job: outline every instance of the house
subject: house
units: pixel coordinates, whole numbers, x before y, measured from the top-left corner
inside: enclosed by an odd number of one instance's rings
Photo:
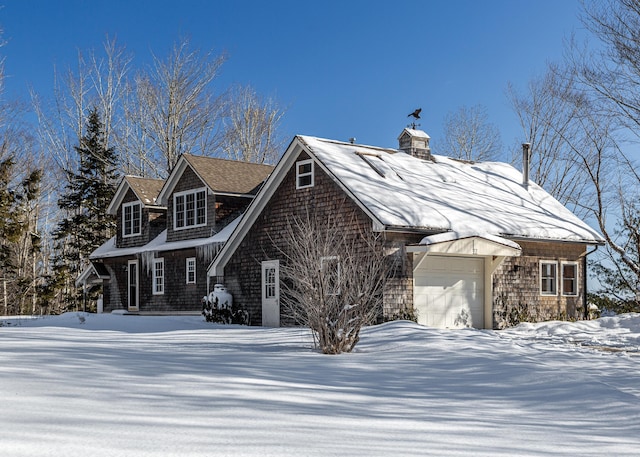
[[[346,236],[362,231],[379,234],[383,241],[380,247],[398,262],[393,274],[384,284],[382,318],[415,312],[419,323],[442,328],[462,327],[501,328],[511,324],[516,319],[583,318],[586,306],[586,255],[603,242],[602,237],[540,187],[528,179],[528,175],[503,162],[471,163],[431,154],[428,135],[423,131],[407,128],[399,135],[399,149],[374,147],[306,136],[296,136],[231,236],[207,269],[212,282],[224,283],[237,305],[246,309],[254,325],[277,326],[288,321],[279,305],[279,274],[285,248],[277,235],[288,215],[309,211],[322,217],[348,212],[356,213],[356,221],[343,228]],[[524,162],[527,170],[529,154],[527,149]]]
[[[152,179],[124,176],[107,210],[117,218],[116,235],[90,254],[91,264],[78,279],[79,284],[103,283],[103,312],[122,310],[141,313],[193,313],[201,311],[201,299],[208,292],[206,269],[213,257],[235,227],[241,215],[255,196],[261,185],[274,168],[269,165],[248,163],[186,154],[182,154],[167,180]]]

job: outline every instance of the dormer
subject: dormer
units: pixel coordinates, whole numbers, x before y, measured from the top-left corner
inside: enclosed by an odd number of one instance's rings
[[[252,200],[263,182],[273,170],[273,166],[187,154],[182,154],[158,196],[159,203],[167,208],[167,242],[198,238],[209,237],[218,232],[229,222],[242,213]]]
[[[116,244],[117,248],[141,246],[154,239],[166,226],[166,208],[158,204],[157,197],[164,183],[164,180],[129,176],[125,176],[120,183],[106,213],[116,216],[117,225]]]
[[[429,145],[430,138],[428,134],[421,130],[405,128],[399,136],[398,138],[399,144],[399,149],[408,154],[420,159],[433,161]]]

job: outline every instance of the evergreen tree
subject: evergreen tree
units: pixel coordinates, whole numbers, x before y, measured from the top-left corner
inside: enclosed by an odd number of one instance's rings
[[[58,201],[59,208],[65,212],[66,217],[61,220],[53,234],[56,241],[57,254],[54,260],[54,275],[52,287],[61,293],[64,307],[68,309],[77,309],[81,302],[80,291],[76,290],[74,282],[81,271],[87,264],[90,253],[111,237],[115,230],[115,218],[105,212],[115,192],[117,184],[117,156],[113,148],[106,147],[104,127],[96,107],[89,114],[86,126],[86,132],[75,149],[78,155],[78,171],[66,170],[68,181],[64,193]]]
[[[626,259],[623,261],[620,254],[607,247],[608,261],[600,261],[592,262],[592,269],[598,279],[600,290],[590,298],[600,307],[616,313],[640,312],[640,275],[629,266],[631,264],[640,265],[640,208],[634,204],[626,206],[622,217],[613,233],[617,243],[624,247]]]
[[[40,183],[42,176],[42,170],[34,170],[29,173],[20,181],[19,186],[12,183],[18,180],[14,158],[10,157],[0,163],[0,270],[2,301],[5,314],[16,314],[26,312],[35,312],[36,294],[36,283],[40,272],[36,267],[36,255],[39,251],[40,241],[37,231],[37,214],[34,210],[37,206],[37,201],[40,195]],[[29,309],[25,306],[29,298],[32,305]]]

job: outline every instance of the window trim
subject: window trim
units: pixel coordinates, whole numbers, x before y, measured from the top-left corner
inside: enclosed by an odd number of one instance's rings
[[[540,260],[539,265],[539,272],[540,276],[539,279],[539,289],[540,295],[545,296],[558,296],[558,261],[554,260]],[[554,287],[553,292],[543,291],[543,282],[545,278],[543,275],[543,265],[554,265],[553,285]]]
[[[124,203],[122,205],[122,237],[126,238],[131,237],[138,236],[142,234],[142,203],[138,200],[130,202]],[[138,206],[139,210],[139,223],[138,232],[134,232],[134,218],[133,216],[134,212],[133,207]],[[131,233],[127,234],[126,231],[127,225],[125,216],[126,208],[132,208],[131,213],[131,223],[130,221],[131,229]]]
[[[323,275],[327,274],[324,267],[325,261],[328,266],[331,264],[327,261],[335,261],[337,273],[336,290],[334,291],[326,291],[324,295],[331,296],[341,296],[341,290],[340,286],[341,282],[341,262],[340,256],[333,256],[324,256],[320,258],[320,269]]]
[[[578,276],[579,270],[579,263],[575,261],[562,261],[560,267],[560,274],[561,278],[560,279],[562,287],[562,296],[573,297],[578,296],[579,292],[578,290],[579,288]],[[573,278],[572,278],[574,286],[574,293],[565,293],[565,285],[564,266],[569,265],[574,267],[576,269],[574,270],[575,274]]]
[[[313,159],[307,159],[305,160],[301,160],[296,162],[296,189],[300,189],[309,188],[314,186],[314,163]],[[301,173],[301,167],[302,167],[308,164],[312,165],[309,172]],[[310,184],[300,185],[300,179],[310,177]]]
[[[164,295],[165,285],[165,269],[164,258],[157,258],[153,259],[152,280],[152,295]],[[162,275],[158,277],[158,271],[157,266],[162,264]],[[157,279],[161,279],[160,283]]]
[[[182,230],[206,226],[207,224],[207,188],[205,187],[195,189],[191,189],[184,191],[173,193],[173,227],[174,231]],[[187,217],[186,196],[189,195],[194,195],[194,225],[187,225]],[[197,204],[198,200],[197,197],[200,192],[204,193],[204,223],[197,223],[198,217],[198,208]],[[177,207],[177,199],[180,197],[184,197],[184,202],[183,217],[184,225],[179,227],[177,224],[178,219],[177,214],[178,214]]]
[[[196,284],[197,280],[197,276],[196,274],[197,270],[196,263],[196,258],[194,257],[188,257],[190,258],[186,258],[185,266],[186,274],[186,284]],[[191,282],[189,278],[190,268],[190,263],[192,263],[193,267],[193,279]]]

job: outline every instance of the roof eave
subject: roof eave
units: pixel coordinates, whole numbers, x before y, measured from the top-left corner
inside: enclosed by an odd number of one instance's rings
[[[389,225],[384,225],[383,231],[387,232],[400,233],[405,233],[423,235],[432,235],[451,231],[450,229],[446,228],[425,227],[419,226],[411,226]]]
[[[531,237],[519,235],[501,234],[500,236],[510,240],[516,241],[531,242],[544,242],[567,243],[579,244],[592,245],[596,245],[601,246],[605,244],[604,240],[573,239],[546,238],[542,237]]]

